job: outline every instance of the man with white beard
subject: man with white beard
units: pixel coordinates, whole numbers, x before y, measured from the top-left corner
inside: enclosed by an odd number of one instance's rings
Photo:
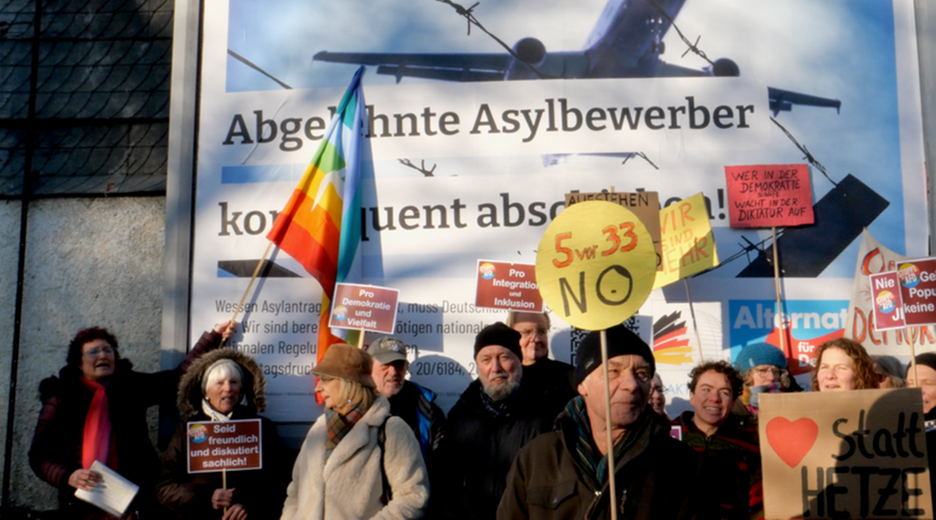
[[[522,383],[522,354],[520,344],[521,334],[499,322],[484,328],[477,336],[474,347],[478,378],[469,385],[449,414],[446,436],[443,440],[440,457],[444,475],[438,483],[433,482],[433,502],[444,510],[443,518],[492,520],[506,485],[505,478],[512,462],[520,448],[537,435],[551,430],[553,422],[565,403],[562,399],[543,390],[529,391]]]

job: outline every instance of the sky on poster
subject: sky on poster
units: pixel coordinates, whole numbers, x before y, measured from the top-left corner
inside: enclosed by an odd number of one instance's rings
[[[841,115],[828,108],[795,107],[777,117],[826,167],[834,181],[852,173],[892,203],[870,228],[873,234],[894,251],[904,252],[903,186],[900,181],[900,138],[897,113],[897,90],[892,3],[879,0],[786,0],[782,2],[758,2],[754,9],[749,0],[687,0],[675,22],[691,40],[701,35],[699,46],[710,58],[729,57],[739,65],[741,74],[773,87],[842,100]],[[475,27],[468,36],[465,20],[449,6],[434,0],[337,0],[321,1],[269,0],[262,2],[231,0],[228,47],[294,88],[344,87],[357,65],[312,63],[312,56],[319,51],[348,52],[502,52],[499,45]],[[474,14],[489,30],[510,45],[528,35],[540,39],[549,51],[581,50],[604,8],[607,0],[487,0],[479,5]],[[228,56],[227,91],[279,90],[280,86]],[[681,58],[685,46],[672,29],[666,34],[664,62],[700,69],[706,62],[691,53]],[[858,245],[857,239],[822,276],[852,277]],[[789,151],[788,162],[801,161],[803,155],[777,130],[770,145]],[[740,232],[716,228],[719,247],[740,242]],[[833,186],[813,169],[814,200],[819,198]],[[395,78],[368,73],[364,77],[364,85],[392,84]],[[734,164],[732,156],[702,157],[703,163]],[[621,159],[593,157],[580,159],[580,169],[599,162]],[[744,231],[748,238],[768,238],[769,231]],[[403,84],[421,81],[404,77]],[[745,157],[740,164],[758,162]],[[493,171],[476,165],[474,171]]]

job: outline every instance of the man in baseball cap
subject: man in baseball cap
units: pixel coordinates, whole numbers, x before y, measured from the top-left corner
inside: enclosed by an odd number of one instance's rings
[[[651,381],[655,371],[655,361],[649,346],[634,333],[622,325],[606,330],[608,357],[608,380],[603,375],[600,331],[588,333],[576,353],[576,364],[573,375],[579,396],[571,400],[556,422],[556,430],[538,437],[521,449],[507,478],[507,487],[497,511],[497,519],[536,518],[610,518],[610,494],[615,493],[620,518],[676,519],[693,517],[708,518],[701,510],[710,511],[710,506],[702,507],[696,480],[698,476],[697,456],[692,449],[669,436],[670,426],[648,407]],[[607,435],[605,385],[610,389],[610,410],[613,447],[608,446]],[[610,489],[607,452],[614,452],[615,490]]]
[[[405,344],[397,338],[385,336],[378,338],[371,342],[367,350],[373,359],[371,374],[378,392],[389,399],[391,407],[391,414],[404,420],[411,428],[420,444],[423,457],[431,471],[430,456],[438,448],[445,429],[445,414],[434,402],[436,394],[431,390],[406,379],[409,364]]]

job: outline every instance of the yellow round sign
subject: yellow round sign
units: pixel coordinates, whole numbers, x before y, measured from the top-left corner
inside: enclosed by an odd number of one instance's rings
[[[656,254],[650,233],[633,212],[619,205],[602,201],[590,201],[575,204],[564,210],[547,228],[539,244],[536,265],[536,279],[543,299],[551,309],[571,325],[586,330],[601,330],[620,324],[638,311],[652,290],[656,274]]]

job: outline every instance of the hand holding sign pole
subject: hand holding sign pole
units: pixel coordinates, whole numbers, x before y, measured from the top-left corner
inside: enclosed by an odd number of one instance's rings
[[[568,323],[579,328],[600,331],[603,374],[605,383],[606,419],[611,515],[613,520],[617,518],[610,397],[608,384],[607,341],[605,329],[618,325],[637,312],[652,290],[656,272],[656,255],[651,237],[642,223],[632,212],[621,206],[607,202],[590,201],[576,204],[563,211],[547,228],[538,247],[536,267],[536,277],[543,300]]]
[[[772,236],[772,250],[777,307],[777,314],[780,318],[780,347],[789,360],[792,353],[787,344],[790,339],[784,329],[776,228],[814,224],[811,188],[808,165],[804,164],[725,166],[731,228],[747,228],[770,227]]]

